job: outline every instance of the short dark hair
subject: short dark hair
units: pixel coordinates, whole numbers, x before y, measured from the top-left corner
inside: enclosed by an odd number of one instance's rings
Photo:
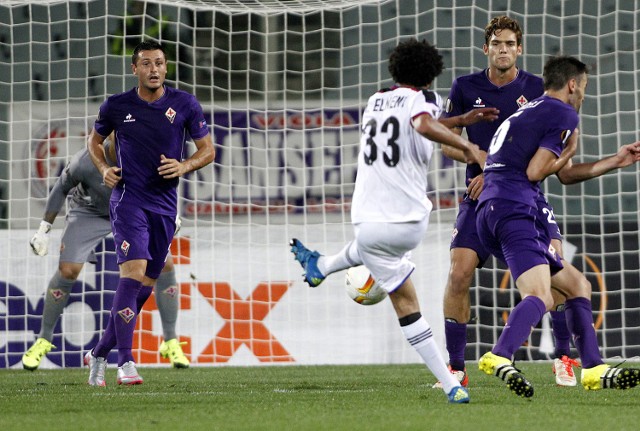
[[[522,44],[522,30],[519,24],[516,20],[504,15],[502,16],[494,17],[487,25],[485,28],[485,44],[489,44],[490,39],[495,33],[506,29],[514,32],[516,36],[516,40],[518,46]]]
[[[423,87],[431,84],[436,77],[442,72],[444,65],[442,58],[436,47],[425,40],[421,42],[414,38],[397,45],[390,55],[388,69],[392,77],[396,83],[418,87]]]
[[[565,86],[570,80],[575,78],[579,80],[581,79],[583,74],[588,74],[588,66],[574,57],[568,56],[556,56],[549,59],[545,64],[543,74],[545,90],[559,90]]]
[[[138,56],[140,51],[151,50],[158,50],[162,51],[166,59],[166,53],[164,47],[158,42],[151,40],[146,40],[139,43],[134,49],[132,56],[132,64],[136,64]]]

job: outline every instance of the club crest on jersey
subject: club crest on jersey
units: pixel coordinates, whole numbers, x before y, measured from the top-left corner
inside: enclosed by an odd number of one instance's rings
[[[177,295],[178,291],[177,287],[175,286],[170,286],[169,288],[165,289],[162,293],[166,295],[171,298],[173,298]]]
[[[473,107],[475,108],[479,108],[484,107],[486,106],[484,101],[479,97],[475,100]]]
[[[518,107],[522,107],[528,103],[528,101],[524,95],[521,95],[516,101]]]
[[[130,244],[125,240],[124,240],[121,245],[120,247],[125,256],[127,255],[130,248]]]
[[[135,313],[128,307],[125,308],[117,312],[120,317],[126,322],[124,323],[128,323],[135,317]]]
[[[169,107],[165,113],[166,118],[172,123],[174,122],[176,115],[176,111]]]
[[[128,113],[125,117],[124,122],[125,123],[135,122],[136,121],[132,114]]]
[[[53,298],[54,302],[59,302],[65,295],[65,293],[60,289],[52,289],[50,290],[49,291],[52,298]]]

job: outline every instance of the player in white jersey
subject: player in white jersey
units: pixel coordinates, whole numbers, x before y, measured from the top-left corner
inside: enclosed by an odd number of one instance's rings
[[[432,205],[425,192],[427,188],[427,170],[433,151],[433,143],[418,133],[412,125],[412,117],[425,114],[436,120],[441,114],[442,99],[432,91],[406,87],[393,87],[379,92],[370,98],[362,119],[361,155],[358,159],[358,173],[352,203],[352,222],[356,224],[367,222],[406,222],[423,220],[431,211]],[[378,134],[383,134],[385,143],[379,146]],[[385,205],[385,201],[394,205]]]
[[[442,59],[436,48],[425,41],[411,39],[395,47],[389,59],[389,71],[396,84],[371,96],[363,115],[357,178],[352,203],[352,222],[354,226],[355,240],[346,245],[339,254],[331,256],[322,256],[317,251],[311,252],[297,239],[290,239],[291,250],[297,260],[305,270],[305,281],[312,287],[319,285],[328,274],[362,264],[366,265],[379,285],[387,291],[405,337],[416,350],[432,373],[443,381],[443,389],[451,403],[469,403],[468,391],[450,374],[426,320],[421,315],[416,291],[410,277],[416,266],[410,261],[410,252],[417,247],[425,234],[432,205],[427,196],[427,171],[434,143],[447,144],[464,152],[468,162],[478,162],[481,157],[477,146],[456,134],[438,120],[442,112],[442,99],[428,88],[443,69]],[[465,118],[451,119],[455,121],[491,119],[490,110]]]

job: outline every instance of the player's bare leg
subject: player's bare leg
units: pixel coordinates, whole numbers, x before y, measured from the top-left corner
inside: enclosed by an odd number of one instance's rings
[[[451,372],[464,387],[468,386],[468,378],[465,365],[465,354],[467,335],[467,324],[470,319],[470,298],[469,291],[475,275],[475,270],[480,262],[475,250],[460,247],[451,249],[450,254],[451,265],[445,290],[443,307],[445,322],[445,329],[446,347],[449,354],[449,367]],[[440,388],[443,384],[439,381],[432,387]]]

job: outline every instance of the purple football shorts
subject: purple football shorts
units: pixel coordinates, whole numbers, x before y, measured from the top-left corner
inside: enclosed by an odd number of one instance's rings
[[[559,227],[555,219],[553,208],[546,200],[545,196],[541,194],[536,203],[538,207],[538,211],[537,216],[540,227],[545,228],[547,231],[551,239],[555,239],[563,242],[563,238]]]
[[[157,279],[164,266],[175,230],[175,216],[163,215],[129,204],[111,202],[110,207],[111,222],[117,256],[118,264],[131,260],[142,259],[148,260],[145,275],[150,278]]]
[[[477,201],[466,199],[460,203],[458,213],[454,227],[451,240],[450,249],[459,248],[467,248],[475,251],[479,259],[478,269],[482,267],[490,255],[490,253],[482,243],[479,238],[476,223],[476,213]]]
[[[491,199],[482,203],[478,209],[477,216],[478,233],[487,249],[495,256],[507,264],[512,275],[513,280],[517,280],[523,273],[537,265],[546,264],[550,266],[551,276],[563,268],[560,258],[551,247],[548,231],[541,229],[537,221],[538,209],[525,204],[503,199]]]

